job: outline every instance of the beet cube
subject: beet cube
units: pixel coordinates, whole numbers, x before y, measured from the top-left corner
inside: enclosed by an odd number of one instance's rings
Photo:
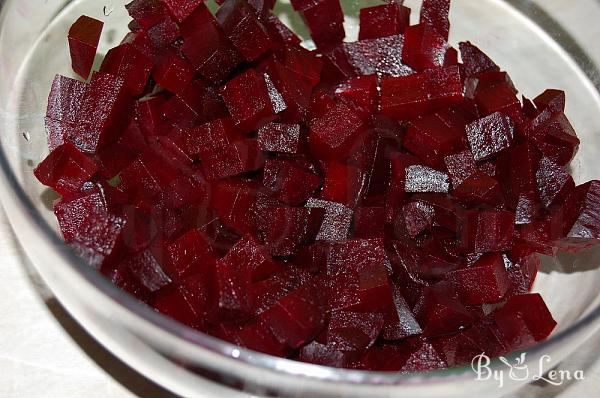
[[[234,263],[245,264],[244,267],[250,268],[251,280],[254,282],[265,279],[278,269],[280,266],[275,263],[263,247],[250,235],[245,235],[241,240],[237,242],[227,255],[226,259]]]
[[[559,165],[567,165],[573,158],[577,152],[580,142],[572,126],[566,116],[561,112],[553,112],[549,107],[540,113],[526,128],[526,133],[530,139],[534,142],[544,155]]]
[[[556,327],[556,322],[552,317],[542,298],[538,293],[513,296],[509,299],[505,305],[494,313],[494,319],[502,335],[505,344],[510,350],[514,350],[528,348],[536,342],[545,339],[552,331]]]
[[[498,167],[497,178],[501,185],[508,205],[512,208],[516,208],[521,203],[528,201],[533,203],[537,201],[536,185],[536,175],[541,159],[541,154],[531,143],[526,143],[510,147],[501,153],[498,157],[497,163]],[[519,165],[519,167],[514,167],[514,165]]]
[[[424,0],[420,14],[420,24],[421,24],[433,29],[446,41],[448,40],[450,25],[449,16],[450,4],[450,0]]]
[[[464,132],[455,128],[449,128],[439,116],[435,114],[431,114],[411,122],[403,141],[403,146],[410,151],[418,156],[424,162],[428,165],[435,167],[441,166],[445,156],[455,152],[464,147]]]
[[[285,346],[276,339],[267,324],[263,321],[254,321],[244,326],[240,331],[235,334],[235,341],[243,347],[271,355],[280,356],[285,356],[288,351]]]
[[[372,76],[360,76],[346,81],[337,86],[335,92],[336,96],[356,108],[359,113],[365,117],[371,116],[374,112],[378,105],[377,77],[373,75]]]
[[[193,80],[184,88],[166,102],[161,108],[161,113],[172,122],[181,128],[188,128],[203,121],[208,116],[211,119],[215,119],[223,114],[227,114],[226,109],[218,109],[218,105],[215,109],[208,109],[212,115],[206,115],[207,111],[208,90],[205,85],[201,80]]]
[[[462,229],[461,241],[462,245],[471,253],[484,253],[510,250],[513,246],[513,242],[515,215],[507,211],[480,211],[474,210],[467,213],[465,224]]]
[[[478,48],[469,42],[461,42],[459,45],[462,59],[464,64],[465,74],[466,77],[470,77],[477,74],[485,72],[497,72],[501,69],[485,54]]]
[[[475,161],[482,161],[490,158],[512,145],[514,132],[514,123],[509,117],[499,113],[498,112],[478,120],[470,124],[466,127],[467,135]]]
[[[173,52],[168,52],[161,57],[152,73],[152,75],[156,81],[160,86],[173,93],[176,93],[184,89],[193,78],[194,76],[194,71],[190,64]]]
[[[348,237],[353,217],[353,210],[342,204],[319,199],[310,198],[306,205],[309,208],[324,209],[325,213],[321,227],[316,238],[317,240],[334,241],[344,240]]]
[[[219,90],[237,126],[244,131],[250,131],[254,130],[263,123],[271,121],[275,119],[275,115],[265,80],[255,71],[251,69],[235,77]],[[251,97],[247,93],[253,93]]]
[[[145,250],[127,258],[126,258],[124,266],[136,281],[150,292],[155,292],[171,283],[172,281],[164,272],[161,266],[153,255],[150,250]]]
[[[329,110],[323,117],[313,120],[310,125],[310,133],[309,138],[312,152],[320,158],[327,159],[340,159],[347,156],[363,135],[363,123],[359,116],[346,105],[342,103],[338,103],[335,107]]]
[[[479,90],[475,96],[475,99],[483,115],[490,115],[499,112],[509,116],[513,121],[518,122],[522,121],[522,115],[521,104],[517,96],[516,96],[514,88],[508,83],[502,83],[484,90]]]
[[[238,322],[250,316],[252,312],[250,297],[248,293],[251,280],[250,270],[245,262],[234,262],[226,256],[224,259],[216,261],[216,268],[217,307],[221,320],[229,322]]]
[[[504,199],[501,187],[497,180],[481,172],[476,172],[465,180],[457,187],[453,191],[452,195],[461,202],[470,206],[485,205],[492,207],[496,207],[504,203]]]
[[[241,138],[241,134],[236,129],[230,118],[224,118],[211,121],[201,126],[190,128],[184,132],[185,138],[185,152],[192,157],[202,157],[209,159],[213,157],[216,152],[221,152],[231,146],[231,144]]]
[[[201,5],[181,24],[181,33],[184,39],[183,50],[186,57],[199,73],[209,81],[215,83],[219,82],[226,78],[231,72],[241,61],[242,57],[229,40],[206,6]]]
[[[311,33],[312,38],[318,48],[325,51],[334,47],[343,41],[345,37],[345,33],[343,24],[344,20],[344,15],[339,0],[318,0],[307,6],[303,7],[301,11],[303,18]]]
[[[159,0],[134,0],[125,6],[129,14],[139,25],[145,29],[150,28],[160,22],[164,17],[164,8],[162,2]]]
[[[406,168],[406,177],[405,188],[406,192],[430,192],[447,193],[449,189],[449,179],[447,174],[425,166],[417,165],[411,165]]]
[[[357,238],[384,238],[384,228],[386,221],[385,207],[360,207],[354,210],[354,236]]]
[[[311,363],[324,366],[328,366],[340,368],[348,367],[351,363],[351,359],[352,353],[339,351],[334,347],[330,345],[321,344],[316,341],[314,341],[303,347],[300,351],[299,360],[305,362]]]
[[[193,13],[195,9],[201,6],[204,2],[204,0],[161,0],[162,2],[175,18],[177,22],[181,23],[183,21]]]
[[[548,109],[552,112],[563,112],[564,114],[566,103],[566,96],[564,91],[552,89],[548,89],[533,100],[537,108],[541,110]]]
[[[266,161],[263,176],[263,184],[274,197],[279,200],[290,205],[296,206],[304,202],[320,187],[322,182],[319,176],[303,168],[299,164],[289,160],[282,160],[270,159]]]
[[[412,202],[403,206],[402,210],[407,230],[411,238],[414,238],[422,232],[428,229],[432,226],[435,211],[433,207],[423,202]]]
[[[372,39],[396,35],[404,33],[405,28],[410,25],[410,9],[397,3],[393,2],[392,3],[360,9],[360,27],[359,40]]]
[[[462,302],[467,305],[477,305],[487,303],[492,303],[501,301],[508,289],[510,284],[508,275],[505,269],[504,261],[501,255],[497,253],[494,253],[485,255],[470,267],[450,272],[448,278],[453,284]]]
[[[542,158],[539,164],[539,167],[536,174],[538,190],[542,204],[547,208],[559,205],[563,203],[575,188],[575,184],[573,178],[563,167],[558,165],[548,158]]]
[[[277,302],[291,292],[297,289],[312,277],[309,273],[301,269],[291,266],[285,266],[281,263],[279,269],[269,278],[252,284],[249,291],[255,316],[258,316],[274,306]]]
[[[88,79],[94,62],[98,45],[103,27],[103,22],[97,20],[86,16],[81,16],[71,27],[68,35],[70,52],[72,61],[72,67],[75,72],[84,79]]]
[[[404,43],[402,55],[402,62],[419,71],[443,66],[448,46],[444,37],[440,36],[436,30],[427,25],[420,24],[407,27],[405,31]]]
[[[404,43],[404,35],[394,35],[392,36],[366,40],[361,40],[357,42],[343,44],[343,52],[338,57],[337,64],[345,63],[350,72],[365,76],[379,74],[391,76],[406,76],[415,72],[408,66],[401,62]]]
[[[471,151],[469,150],[468,150],[454,154],[445,156],[444,161],[446,167],[449,173],[453,187],[455,188],[462,184],[465,180],[477,172],[477,167]]]
[[[73,123],[77,122],[77,118],[83,97],[86,91],[87,85],[83,82],[60,75],[56,75],[53,81],[51,90],[49,95],[46,116],[46,120],[47,128],[49,120],[68,123]],[[50,134],[52,130],[48,129],[50,149],[52,150],[62,143],[63,136],[53,136],[61,140],[52,140]]]
[[[325,325],[327,318],[327,295],[320,283],[316,280],[312,280],[287,295],[275,304],[276,305],[261,316],[269,325],[273,334],[279,342],[291,348],[298,348],[312,340],[321,330]]]
[[[274,43],[274,45],[289,46],[298,46],[301,42],[300,38],[289,28],[275,15],[269,15],[264,19],[262,21],[271,39]]]
[[[334,163],[328,163],[325,167],[325,179],[321,196],[324,200],[341,203],[351,208],[355,207],[359,199],[364,188],[365,180],[365,174],[358,168],[348,164]]]
[[[363,352],[370,348],[378,337],[384,325],[384,318],[383,314],[371,313],[365,313],[342,311],[336,311],[332,313],[329,323],[327,333],[327,344],[339,351]]]
[[[297,253],[301,246],[312,243],[315,239],[323,221],[325,211],[323,209],[315,208],[273,207],[274,208],[267,208],[261,216],[258,222],[258,228],[261,239],[270,254],[274,256],[289,256]]]
[[[457,298],[456,293],[452,287],[448,282],[440,282],[434,285],[429,286],[424,289],[421,297],[415,307],[414,311],[416,318],[423,329],[423,335],[427,337],[441,336],[455,333],[468,326],[474,321],[473,317]]]
[[[255,171],[263,167],[264,159],[260,150],[256,139],[247,139],[233,142],[229,147],[217,152],[213,152],[209,157],[201,156],[205,173],[208,179],[219,179],[233,176],[248,172]]]
[[[143,93],[146,87],[153,65],[152,60],[138,50],[132,44],[125,43],[112,49],[107,53],[101,66],[100,71],[120,77],[124,81],[132,96],[137,96]]]
[[[573,215],[569,210],[565,211],[564,219],[566,222],[567,229],[572,225],[568,233],[568,237],[593,238],[599,239],[600,235],[600,182],[595,180],[576,188],[576,189],[566,202],[571,205],[564,207],[569,208],[575,207]],[[570,223],[574,216],[575,222],[572,224]]]
[[[228,181],[226,180],[216,184],[213,190],[213,194],[211,198],[211,204],[224,224],[232,228],[240,234],[256,234],[255,208],[257,199],[256,187],[244,181]]]
[[[63,196],[78,191],[98,170],[98,165],[91,159],[82,153],[70,143],[65,143],[52,151],[50,155],[39,164],[34,171],[36,178],[45,185],[50,187]]]
[[[271,48],[273,45],[264,27],[256,16],[254,10],[247,4],[245,0],[226,0],[216,13],[216,17],[224,31],[233,44],[246,60],[250,62],[255,60]]]
[[[422,329],[416,320],[409,306],[398,287],[394,285],[393,290],[393,295],[395,307],[387,318],[382,331],[381,337],[386,340],[400,340],[408,337],[417,335],[422,333]]]
[[[183,277],[192,275],[198,273],[207,273],[214,267],[215,261],[215,255],[204,234],[198,230],[195,229],[188,232],[167,247],[167,252],[169,260],[166,263],[164,268],[171,278],[175,280],[179,280]]]
[[[300,137],[301,129],[300,125],[296,124],[268,123],[259,128],[258,133],[258,140],[260,149],[264,151],[276,152],[293,154],[298,153],[300,146]]]

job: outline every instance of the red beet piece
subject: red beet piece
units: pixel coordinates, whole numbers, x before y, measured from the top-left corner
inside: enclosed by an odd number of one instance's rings
[[[534,142],[544,155],[559,165],[567,165],[573,158],[577,152],[580,142],[572,126],[562,111],[554,112],[550,106],[540,112],[541,113],[526,126],[526,134],[530,140]]]
[[[75,131],[70,135],[69,139],[77,147],[84,152],[95,153],[114,141],[128,125],[131,117],[130,113],[131,99],[124,81],[120,78],[104,73],[98,72],[93,75],[83,97],[77,120],[79,125]]]
[[[311,278],[311,275],[307,272],[298,268],[289,265],[279,264],[279,269],[270,278],[251,284],[249,292],[254,310],[254,314],[258,316],[274,306],[277,302],[291,292],[297,289]]]
[[[132,120],[128,128],[126,129],[118,140],[104,149],[98,154],[98,158],[103,176],[109,179],[117,175],[134,161],[135,161],[146,146],[146,141],[136,120]]]
[[[536,174],[538,190],[542,204],[547,208],[550,208],[562,204],[576,187],[572,176],[562,167],[547,158],[543,158],[539,163],[539,167]]]
[[[541,159],[541,154],[531,143],[526,143],[513,146],[503,152],[498,156],[497,165],[497,177],[502,187],[508,205],[512,208],[518,208],[519,204],[529,202],[533,203],[537,202],[536,183],[536,175]],[[514,167],[514,165],[519,165],[519,167]]]
[[[161,110],[162,114],[172,122],[181,128],[187,128],[205,121],[205,119],[215,119],[221,116],[226,116],[227,112],[223,104],[218,103],[213,107],[211,103],[210,95],[206,86],[201,80],[193,80],[184,88],[162,105]]]
[[[181,24],[181,31],[184,41],[182,50],[187,58],[200,74],[209,81],[215,83],[219,82],[226,78],[231,72],[241,61],[242,57],[229,40],[213,16],[205,5],[201,5]]]
[[[363,123],[359,116],[346,105],[342,103],[339,103],[327,112],[323,117],[313,120],[310,125],[310,133],[309,138],[312,152],[320,158],[327,159],[340,159],[347,156],[360,139],[364,131],[363,127]]]
[[[365,181],[365,174],[358,168],[348,164],[336,163],[328,163],[325,167],[325,179],[321,196],[324,200],[341,203],[351,208],[355,207],[360,197],[364,187]]]
[[[348,236],[353,218],[353,210],[342,204],[319,199],[310,198],[307,203],[306,207],[310,208],[325,209],[325,215],[316,239],[318,240],[333,241],[345,240]]]
[[[512,145],[514,132],[514,124],[509,117],[499,113],[498,112],[478,120],[466,126],[467,136],[475,161],[482,161],[490,158]]]
[[[232,261],[227,255],[225,258],[217,261],[216,266],[217,308],[222,321],[235,323],[245,319],[251,315],[252,311],[250,298],[248,292],[251,281],[250,270],[245,262]]]
[[[336,96],[352,106],[355,107],[359,114],[364,115],[364,118],[371,116],[375,111],[378,105],[377,77],[373,75],[372,76],[361,76],[346,81],[337,86],[335,92]]]
[[[477,172],[468,178],[452,191],[452,195],[462,203],[472,206],[485,205],[492,207],[495,207],[503,204],[504,200],[502,191],[500,185],[497,180],[481,172]]]
[[[339,0],[318,0],[309,5],[302,6],[301,11],[303,18],[311,33],[312,38],[318,48],[325,51],[334,47],[343,41],[345,37],[345,33],[343,24],[344,20],[344,15]]]
[[[152,75],[156,81],[160,86],[173,93],[176,93],[184,89],[193,78],[194,76],[194,71],[190,64],[173,52],[170,51],[161,57],[153,71]]]
[[[335,348],[329,345],[321,344],[315,341],[303,347],[300,352],[299,359],[301,361],[324,366],[328,366],[340,368],[348,367],[351,363],[352,353],[339,351]]]
[[[522,114],[521,105],[513,87],[507,83],[502,83],[486,89],[479,90],[475,96],[477,104],[483,115],[490,115],[499,112],[510,117],[514,122],[521,122],[523,118]]]
[[[433,29],[446,41],[448,40],[450,25],[449,17],[450,5],[450,0],[424,0],[421,10],[420,17],[420,24],[427,26]]]
[[[65,143],[52,151],[50,155],[39,164],[34,171],[36,178],[45,185],[50,187],[63,196],[78,191],[98,170],[98,165],[91,159],[82,153],[70,143]]]
[[[244,181],[230,180],[225,180],[216,184],[213,188],[213,194],[211,198],[211,205],[217,213],[220,219],[224,224],[241,234],[256,234],[255,208],[257,196],[256,188],[253,184]]]
[[[360,27],[359,40],[374,39],[401,34],[404,33],[405,28],[410,25],[410,9],[396,2],[360,9]]]
[[[89,77],[93,65],[103,26],[103,22],[97,20],[86,16],[81,16],[72,26],[69,31],[68,37],[73,69],[78,75],[85,79]]]
[[[325,325],[327,318],[327,298],[325,290],[317,280],[312,280],[290,293],[276,303],[275,306],[266,312],[261,316],[268,324],[273,334],[279,342],[291,348],[298,348],[313,340],[313,339]]]
[[[286,46],[298,46],[301,42],[300,38],[277,17],[274,15],[268,15],[265,20],[263,18],[263,23],[269,35],[276,45]]]
[[[370,348],[378,337],[384,325],[384,318],[383,314],[371,313],[365,313],[342,311],[336,311],[332,313],[329,323],[327,333],[327,344],[339,351],[363,352]]]
[[[595,180],[578,187],[566,201],[567,205],[563,206],[565,226],[569,229],[569,225],[572,225],[568,233],[568,237],[592,238],[596,238],[600,237],[600,182]],[[573,225],[570,221],[575,219]]]
[[[301,126],[298,124],[267,123],[258,129],[258,140],[260,149],[264,151],[297,154],[300,148],[300,142]]]
[[[427,204],[422,202],[412,202],[403,206],[402,210],[407,230],[411,238],[414,238],[422,232],[431,227],[433,223],[434,213],[435,212],[434,208]]]
[[[173,280],[179,280],[183,277],[192,275],[198,273],[206,273],[214,267],[215,261],[215,255],[204,234],[198,230],[195,229],[188,232],[167,247],[167,251],[169,260],[165,264],[165,270]]]
[[[180,23],[192,14],[196,8],[200,7],[204,2],[204,0],[161,0],[161,1],[171,13],[175,17],[176,21]]]
[[[453,187],[456,188],[472,175],[476,173],[477,169],[472,152],[469,150],[468,150],[454,154],[445,156],[444,161],[446,167],[449,173]]]
[[[271,355],[280,356],[285,356],[289,350],[274,337],[266,322],[258,320],[260,321],[253,321],[246,325],[238,332],[236,332],[234,339],[238,345],[250,349]]]
[[[225,33],[237,49],[244,57],[249,62],[254,61],[272,47],[272,42],[264,27],[256,16],[254,10],[247,4],[245,0],[226,0],[216,13],[216,17],[222,28]]]
[[[445,156],[455,152],[464,147],[464,132],[457,128],[450,127],[436,114],[431,114],[411,122],[403,141],[403,146],[410,151],[418,156],[424,162],[428,165],[435,167],[441,166]]]
[[[237,126],[244,131],[250,131],[254,130],[263,123],[271,121],[275,119],[275,113],[264,78],[255,71],[251,69],[234,78],[221,88],[220,92]],[[248,93],[252,93],[251,97]]]
[[[502,335],[505,344],[510,350],[514,350],[528,348],[536,342],[545,339],[552,331],[556,325],[556,321],[552,317],[542,298],[538,293],[513,296],[509,299],[505,305],[494,313],[494,319]]]
[[[393,288],[393,293],[395,308],[388,316],[384,325],[381,335],[382,338],[386,340],[400,340],[408,337],[417,335],[422,333],[422,329],[416,320],[409,306],[398,287],[394,285]]]
[[[119,77],[123,80],[130,91],[131,95],[136,96],[141,95],[145,89],[153,66],[152,61],[146,56],[130,44],[125,43],[112,49],[107,53],[101,66],[100,71],[114,75]]]
[[[467,305],[478,305],[486,303],[492,303],[501,301],[509,287],[509,279],[502,256],[497,253],[491,253],[484,256],[476,262],[473,266],[455,271],[450,272],[448,278],[453,284],[462,302]]]
[[[566,96],[564,91],[552,89],[548,89],[533,100],[533,101],[538,109],[549,109],[553,112],[564,112],[566,104]]]
[[[354,213],[354,236],[357,238],[384,238],[384,228],[386,221],[385,207],[358,207]]]
[[[416,193],[417,192],[430,192],[447,193],[449,189],[449,179],[447,174],[425,166],[417,165],[411,165],[406,168],[406,177],[405,188],[406,192]]]
[[[303,246],[312,243],[315,239],[323,222],[324,210],[316,208],[274,207],[265,209],[258,222],[259,233],[262,241],[271,255],[276,256],[290,256],[296,253]]]
[[[160,22],[163,18],[164,14],[164,8],[160,0],[134,0],[125,6],[130,16],[143,28],[148,29]]]
[[[263,176],[263,184],[274,197],[279,200],[290,205],[296,206],[307,200],[321,185],[322,181],[319,176],[303,168],[300,164],[290,160],[282,160],[270,159],[266,161]]]
[[[263,246],[255,239],[249,235],[245,235],[229,252],[227,255],[227,260],[243,264],[250,269],[251,274],[251,278],[253,282],[259,281],[265,279],[281,267],[278,264],[274,262]]]
[[[185,152],[192,157],[203,157],[207,159],[211,159],[215,153],[219,153],[230,147],[232,143],[240,139],[242,136],[236,129],[230,118],[224,118],[211,121],[201,126],[190,128],[184,132],[185,138]]]
[[[479,73],[488,72],[499,72],[500,68],[485,54],[478,48],[469,42],[461,42],[459,45],[461,55],[464,65],[465,73],[466,77],[470,77]]]
[[[344,43],[341,51],[338,49],[334,50],[336,57],[336,63],[340,68],[342,64],[346,64],[342,69],[348,69],[351,75],[356,74],[365,76],[379,74],[391,76],[407,76],[414,72],[409,66],[402,63],[402,55],[404,44],[404,35],[394,35],[376,39],[362,40],[352,43]]]
[[[448,282],[440,282],[434,285],[429,286],[424,289],[421,297],[415,307],[414,311],[416,318],[423,329],[423,335],[427,337],[441,336],[455,333],[468,326],[473,323],[473,317],[457,298],[456,293],[452,287]]]
[[[513,213],[506,211],[481,211],[473,210],[468,212],[465,223],[462,229],[461,241],[462,245],[471,253],[483,253],[510,250],[513,246],[513,238],[515,217]]]
[[[439,67],[443,66],[448,46],[444,37],[440,36],[436,30],[427,25],[421,24],[407,27],[405,31],[402,59],[403,63],[418,71]]]
[[[83,82],[60,75],[56,75],[54,79],[48,100],[48,104],[45,121],[48,139],[48,144],[50,151],[63,144],[73,130],[77,120],[81,103],[87,87]]]
[[[127,269],[128,273],[142,286],[150,292],[155,292],[164,287],[170,284],[173,281],[166,275],[161,266],[150,250],[147,249],[125,259],[125,262],[121,266]]]

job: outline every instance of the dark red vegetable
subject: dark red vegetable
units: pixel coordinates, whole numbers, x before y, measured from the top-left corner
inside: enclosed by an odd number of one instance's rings
[[[103,22],[87,16],[81,16],[69,30],[68,38],[73,70],[84,79],[88,79],[93,66],[103,26]]]

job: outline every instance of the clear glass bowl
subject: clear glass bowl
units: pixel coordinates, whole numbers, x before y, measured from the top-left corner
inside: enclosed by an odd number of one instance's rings
[[[163,386],[185,397],[214,395],[231,396],[245,392],[289,396],[367,396],[371,397],[497,395],[506,394],[525,382],[507,379],[504,389],[497,389],[497,381],[476,381],[470,366],[418,374],[399,374],[340,370],[300,363],[241,349],[190,329],[160,315],[119,290],[73,255],[59,237],[51,206],[54,196],[34,179],[32,169],[47,153],[43,119],[50,84],[56,73],[71,75],[66,36],[69,27],[78,16],[85,14],[104,20],[106,24],[99,52],[103,54],[124,36],[127,23],[123,0],[0,0],[0,166],[0,196],[11,223],[23,247],[38,271],[63,305],[96,339],[129,365]],[[451,41],[472,40],[510,73],[516,85],[529,98],[550,87],[566,90],[568,100],[567,113],[583,141],[573,167],[578,182],[600,177],[600,98],[597,88],[600,60],[600,48],[597,44],[600,3],[593,0],[564,1],[556,0],[454,0],[452,12],[453,31]],[[543,354],[552,357],[544,369],[550,369],[596,332],[600,325],[600,272],[597,253],[592,251],[575,257],[564,256],[558,261],[546,261],[534,288],[544,296],[559,325],[549,339],[528,350],[527,362],[534,370]],[[356,11],[372,1],[342,0],[347,16],[347,28],[349,39],[357,36]],[[303,29],[300,21],[289,12],[289,1],[279,0],[278,12],[299,32]],[[501,362],[495,361],[491,369],[507,370]],[[421,1],[406,1],[408,6],[418,9]]]

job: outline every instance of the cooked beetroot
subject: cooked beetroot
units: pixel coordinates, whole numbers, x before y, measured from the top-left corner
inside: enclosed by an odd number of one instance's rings
[[[274,14],[274,0],[219,0],[216,18],[201,0],[136,0],[125,6],[133,19],[130,32],[120,45],[110,50],[88,84],[59,75],[53,81],[45,117],[50,155],[33,171],[38,179],[61,195],[54,208],[62,235],[73,251],[120,288],[177,321],[241,347],[316,364],[365,370],[415,372],[470,363],[480,352],[495,356],[526,347],[548,336],[556,325],[540,296],[530,293],[541,263],[538,253],[549,256],[588,249],[600,238],[600,183],[593,181],[577,186],[567,167],[581,144],[565,113],[566,94],[559,90],[547,90],[531,101],[520,97],[509,75],[471,42],[459,43],[460,53],[448,43],[450,0],[424,0],[418,25],[410,26],[410,10],[395,0],[361,10],[359,41],[346,43],[340,0],[292,0],[292,6],[305,20],[317,49],[302,48],[301,39]],[[84,17],[74,25],[68,37],[75,71],[87,79],[94,60],[102,23]]]
[[[88,16],[81,16],[69,30],[68,38],[72,62],[72,69],[80,76],[85,79],[89,77],[95,58],[98,45],[103,27],[104,23]]]

